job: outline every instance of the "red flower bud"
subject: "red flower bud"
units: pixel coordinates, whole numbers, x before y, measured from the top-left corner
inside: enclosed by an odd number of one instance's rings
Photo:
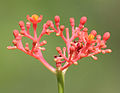
[[[80,20],[80,24],[84,25],[86,23],[87,19],[87,17],[83,16]]]
[[[96,38],[100,40],[101,39],[101,35],[97,35]]]
[[[18,30],[14,30],[13,33],[13,34],[15,37],[15,38],[19,35],[19,31]]]
[[[110,38],[110,34],[111,33],[108,32],[104,33],[103,38],[103,40],[108,40]]]
[[[71,54],[75,51],[75,47],[73,46],[71,46],[70,49],[70,54]]]
[[[55,22],[58,23],[60,22],[60,17],[59,16],[55,16]]]
[[[19,22],[20,27],[23,27],[24,26],[24,22],[22,21]]]
[[[65,27],[64,25],[61,25],[60,28],[61,31],[63,31]]]
[[[62,52],[61,48],[60,47],[56,47],[56,49],[58,52],[58,53]]]
[[[92,34],[95,36],[96,36],[97,32],[94,30],[92,30],[91,33]]]
[[[74,18],[70,18],[70,25],[72,26],[76,25],[74,23]]]

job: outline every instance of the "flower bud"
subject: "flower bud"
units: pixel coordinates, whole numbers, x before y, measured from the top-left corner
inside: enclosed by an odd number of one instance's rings
[[[18,48],[15,46],[8,46],[7,49],[13,49],[11,50]]]
[[[28,51],[29,51],[29,47],[25,47],[25,50]]]
[[[49,26],[51,26],[52,22],[51,20],[48,20],[46,24]]]
[[[95,60],[99,59],[95,56],[93,56],[91,57]]]
[[[70,18],[70,25],[72,26],[76,25],[74,23],[74,18]]]
[[[105,52],[107,53],[111,53],[113,51],[110,49],[106,49]]]
[[[74,65],[78,65],[78,62],[73,62]]]
[[[97,35],[96,37],[99,41],[101,39],[101,35]]]
[[[15,37],[15,38],[19,35],[19,31],[18,30],[14,30],[13,33],[13,34]]]
[[[87,17],[83,16],[80,20],[80,24],[84,25],[86,23],[87,19]]]
[[[44,40],[40,43],[40,46],[42,46],[46,44],[48,43],[46,42],[48,41]]]
[[[95,36],[96,36],[97,32],[94,30],[92,30],[91,33],[92,34]]]
[[[40,50],[44,51],[47,50],[43,47],[39,47]]]
[[[20,34],[25,35],[25,31],[23,29],[22,31],[21,29]]]
[[[71,46],[70,49],[70,54],[71,54],[75,51],[75,47],[73,46]]]
[[[60,28],[61,31],[63,31],[65,27],[64,25],[61,25]]]
[[[17,44],[17,41],[15,39],[11,42],[15,45]]]
[[[56,47],[56,49],[58,52],[58,53],[62,52],[61,48],[60,47]]]
[[[24,26],[24,22],[22,21],[19,22],[20,27],[23,27]]]
[[[55,22],[58,23],[60,22],[60,17],[59,16],[55,16]]]
[[[110,38],[110,34],[111,33],[108,32],[104,33],[103,38],[103,40],[108,40]]]

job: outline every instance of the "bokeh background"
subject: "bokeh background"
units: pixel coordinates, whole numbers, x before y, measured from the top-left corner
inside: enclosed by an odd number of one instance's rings
[[[76,66],[72,65],[66,74],[65,81],[65,93],[120,93],[120,59],[119,61],[120,55],[120,0],[0,0],[0,93],[57,93],[57,88],[56,77],[42,65],[39,61],[32,57],[27,55],[22,52],[18,50],[8,50],[5,48],[9,45],[12,45],[12,41],[14,38],[12,34],[12,30],[16,29],[20,30],[18,23],[21,19],[22,20],[27,23],[26,16],[27,14],[31,15],[34,14],[43,15],[43,20],[41,24],[39,24],[38,33],[42,30],[42,24],[46,22],[48,19],[53,20],[55,15],[59,15],[61,19],[61,24],[63,24],[67,27],[70,27],[69,20],[70,17],[74,17],[76,22],[77,27],[79,23],[80,17],[87,16],[88,20],[86,25],[90,31],[93,29],[97,30],[98,34],[102,35],[108,30],[111,34],[111,38],[107,41],[108,48],[112,48],[113,52],[109,54],[101,54],[97,55],[99,60],[95,61],[91,58],[85,58],[79,61],[79,65]],[[55,64],[53,60],[53,56],[57,53],[55,49],[58,46],[63,47],[64,45],[63,41],[58,37],[53,34],[42,38],[48,41],[47,47],[46,45],[47,50],[43,53],[46,59],[54,66]]]

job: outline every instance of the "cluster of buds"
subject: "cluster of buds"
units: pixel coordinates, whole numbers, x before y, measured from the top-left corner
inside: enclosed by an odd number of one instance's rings
[[[74,18],[70,18],[70,23],[72,30],[72,31],[69,31],[69,28],[65,28],[65,26],[64,25],[60,25],[60,18],[59,16],[55,16],[55,26],[51,20],[49,20],[43,25],[43,29],[40,34],[38,38],[37,34],[37,30],[36,32],[37,25],[42,19],[42,15],[39,16],[35,14],[31,17],[27,16],[27,20],[30,21],[26,23],[26,28],[28,29],[25,29],[25,26],[23,21],[20,21],[19,24],[21,29],[20,33],[18,30],[14,30],[13,33],[13,34],[15,38],[13,41],[14,46],[8,46],[8,49],[18,49],[24,52],[29,55],[30,55],[39,60],[51,71],[55,73],[56,73],[56,69],[58,69],[62,71],[66,71],[69,66],[73,64],[77,65],[78,63],[77,61],[85,57],[91,57],[95,60],[97,60],[96,54],[103,53],[103,54],[112,52],[112,50],[110,49],[103,49],[107,47],[106,45],[106,41],[109,39],[110,35],[110,33],[108,32],[104,33],[103,38],[101,38],[101,35],[97,35],[97,32],[94,30],[91,31],[89,35],[88,32],[88,28],[84,27],[85,22],[86,24],[87,19],[86,17],[82,17],[80,20],[80,23],[78,27],[75,27],[75,25]],[[56,47],[56,49],[59,55],[54,56],[54,60],[56,63],[56,68],[55,68],[49,64],[48,63],[44,58],[41,51],[45,51],[45,47],[43,47],[46,43],[47,45],[47,41],[43,40],[44,41],[40,41],[42,36],[45,35],[50,35],[50,33],[56,33],[56,36],[60,36],[63,40],[65,42],[66,46],[61,49],[60,47]],[[29,48],[29,44],[27,43],[25,44],[25,48],[23,45],[21,39],[22,41],[22,37],[26,37],[32,40],[32,49]],[[31,36],[29,32],[30,27],[31,27],[31,22],[33,25],[34,32],[33,30],[34,36]],[[64,29],[66,33],[66,35],[65,37],[63,33]],[[69,36],[70,32],[72,33],[72,35],[71,37]],[[74,40],[77,38],[79,40]]]

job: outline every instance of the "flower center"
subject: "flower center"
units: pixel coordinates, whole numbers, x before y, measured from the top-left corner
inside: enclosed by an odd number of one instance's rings
[[[89,41],[90,39],[90,41],[94,39],[94,35],[93,34],[89,34],[88,39]]]
[[[36,21],[38,20],[39,16],[35,14],[31,16],[33,17],[32,18]]]

